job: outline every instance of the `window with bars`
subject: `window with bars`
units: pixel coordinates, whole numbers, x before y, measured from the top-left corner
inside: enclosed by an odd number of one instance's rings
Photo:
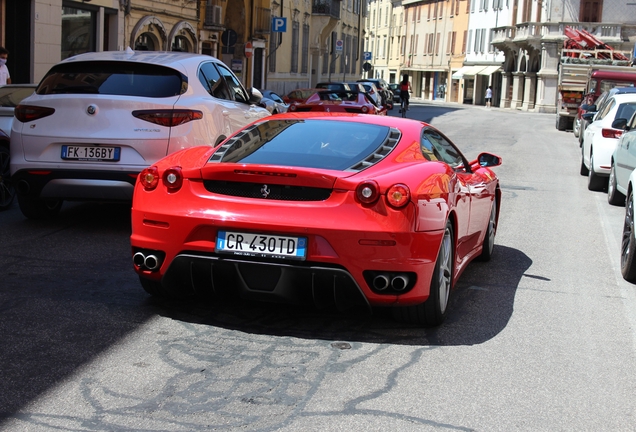
[[[302,52],[301,69],[301,73],[307,74],[308,70],[308,65],[309,43],[309,24],[303,24],[302,38]]]
[[[464,30],[463,35],[462,45],[462,49],[461,54],[466,54],[467,46],[467,41],[468,31]]]
[[[436,35],[435,42],[435,54],[437,57],[440,53],[440,47],[441,37],[441,33],[437,33]]]
[[[291,59],[291,63],[290,72],[294,73],[298,73],[298,55],[299,43],[298,45],[299,39],[299,22],[295,20],[292,24],[292,42]]]
[[[337,33],[334,31],[332,31],[331,36],[331,56],[329,70],[330,73],[335,73],[336,65],[336,47]],[[372,48],[373,50],[373,45]]]
[[[281,33],[273,33],[270,35],[269,46],[269,72],[276,72],[276,55],[278,44],[279,38]]]

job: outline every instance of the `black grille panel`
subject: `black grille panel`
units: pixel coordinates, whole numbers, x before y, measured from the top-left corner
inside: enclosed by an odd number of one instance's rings
[[[237,182],[205,180],[204,187],[210,192],[223,195],[274,200],[297,201],[324,201],[330,197],[332,189],[320,188],[257,183]]]

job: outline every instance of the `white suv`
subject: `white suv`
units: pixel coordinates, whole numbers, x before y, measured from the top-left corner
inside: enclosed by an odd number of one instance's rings
[[[23,100],[16,109],[11,134],[11,173],[21,211],[27,218],[44,218],[57,215],[63,200],[131,200],[136,177],[142,170],[168,154],[189,147],[201,145],[215,146],[232,133],[255,120],[269,115],[269,111],[257,106],[261,97],[259,90],[246,90],[228,67],[213,57],[190,53],[130,51],[89,53],[69,58],[54,66],[41,81],[33,95]]]

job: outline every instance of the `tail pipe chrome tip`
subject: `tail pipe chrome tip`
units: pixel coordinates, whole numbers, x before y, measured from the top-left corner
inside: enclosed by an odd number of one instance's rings
[[[136,267],[143,270],[148,270],[152,271],[157,270],[160,266],[160,259],[155,254],[151,253],[147,253],[141,252],[136,252],[133,256],[133,262]]]
[[[408,276],[404,275],[398,275],[394,277],[393,277],[391,281],[391,286],[393,290],[398,291],[402,291],[408,286],[409,280]]]
[[[381,274],[376,276],[373,280],[373,286],[376,290],[381,291],[386,290],[389,286],[389,277],[383,274]]]

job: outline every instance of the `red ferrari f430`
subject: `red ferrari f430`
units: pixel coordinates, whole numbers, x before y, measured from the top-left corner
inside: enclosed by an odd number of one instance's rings
[[[290,113],[262,119],[242,129],[215,148],[194,147],[169,155],[141,173],[135,187],[132,211],[132,259],[143,288],[152,295],[185,296],[201,293],[233,293],[250,300],[298,303],[310,302],[319,307],[392,307],[397,318],[426,326],[440,325],[446,316],[452,287],[472,259],[490,260],[493,250],[501,199],[498,177],[490,168],[501,164],[500,157],[483,152],[473,162],[466,159],[457,147],[436,128],[420,121],[390,117],[349,114]]]

